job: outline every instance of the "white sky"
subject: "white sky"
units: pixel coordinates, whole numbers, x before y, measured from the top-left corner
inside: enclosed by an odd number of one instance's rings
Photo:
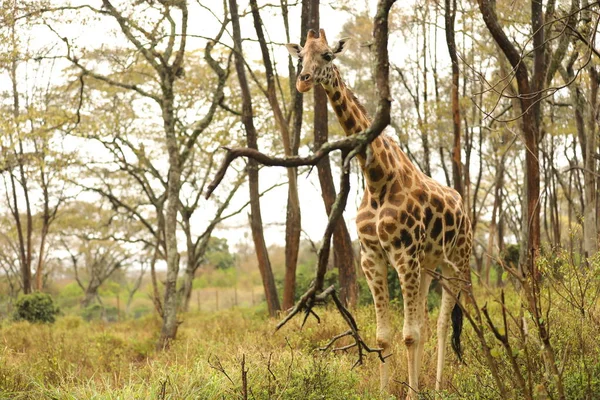
[[[309,175],[300,175],[298,180],[302,215],[302,229],[314,240],[320,240],[328,219],[323,204],[316,169]],[[123,40],[122,34],[113,32],[112,28],[118,28],[115,22],[107,18],[103,18],[101,23],[88,21],[84,24],[76,20],[60,27],[60,34],[70,37],[75,43],[90,49],[105,46],[112,46]],[[263,219],[267,244],[284,245],[287,186],[282,186],[266,194],[261,201]],[[219,21],[207,11],[199,7],[194,1],[190,1],[190,14],[188,51],[204,47],[207,40],[191,37],[197,35],[214,38],[220,26]],[[248,221],[249,209],[238,216],[227,221],[218,228],[214,235],[227,238],[231,246],[250,240]],[[325,28],[330,42],[337,40],[343,24],[352,16],[348,13],[332,7],[333,2],[322,1],[320,10],[321,26]],[[275,42],[286,43],[281,16],[275,13],[275,9],[265,8],[260,11],[265,24],[266,36]],[[356,237],[354,222],[357,206],[362,196],[362,191],[359,186],[359,177],[353,175],[351,192],[344,215],[352,237]],[[44,26],[32,26],[29,32],[31,39],[30,46],[43,47],[53,42],[57,43],[57,37]],[[270,166],[260,172],[260,185],[262,191],[276,183],[286,181],[285,169]],[[397,37],[392,37],[390,43],[390,54],[392,61],[399,63],[411,53],[411,43],[405,43]],[[300,43],[300,6],[290,7],[290,16],[291,42]],[[275,48],[274,58],[278,65],[281,75],[285,77],[288,52],[283,45]],[[210,203],[203,200],[200,211],[196,213],[197,232],[201,232],[206,222],[204,214],[209,214],[213,208]],[[245,41],[244,53],[250,62],[260,62],[260,53],[258,45]],[[255,37],[251,15],[242,19],[242,38]],[[230,209],[235,210],[248,200],[248,189],[246,185],[239,190]],[[221,1],[212,0],[203,2],[211,5],[211,9],[221,19],[223,12]],[[366,0],[358,9],[369,7],[370,15],[374,15],[376,0]],[[81,0],[73,3],[80,4],[91,4],[99,8],[102,2]],[[442,47],[438,52],[441,68],[444,64],[445,51]],[[0,90],[6,88],[8,83],[6,75],[1,75]],[[332,164],[334,181],[337,185],[339,175],[337,166]],[[239,1],[240,12],[248,11],[247,2]],[[438,35],[438,46],[443,46],[443,35]],[[53,72],[60,79],[61,69],[57,67]],[[330,124],[338,124],[336,118],[330,118]],[[303,135],[312,137],[312,132],[305,131]],[[394,7],[411,7],[404,3]],[[226,33],[223,40],[231,43]],[[255,98],[254,101],[267,101]]]

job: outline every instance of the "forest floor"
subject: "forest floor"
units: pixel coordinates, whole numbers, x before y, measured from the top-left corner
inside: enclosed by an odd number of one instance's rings
[[[246,387],[249,399],[369,399],[404,398],[407,376],[404,346],[401,339],[402,314],[396,305],[392,314],[394,332],[390,362],[392,380],[390,396],[379,393],[379,361],[375,355],[368,356],[364,365],[352,369],[357,353],[351,350],[347,353],[324,353],[319,350],[331,338],[347,329],[341,318],[333,308],[319,309],[321,324],[310,318],[304,328],[300,330],[300,318],[296,318],[278,332],[273,331],[278,320],[268,318],[262,306],[226,310],[193,312],[183,315],[177,339],[168,351],[154,350],[161,324],[157,317],[147,316],[140,319],[108,323],[99,321],[87,322],[77,315],[60,316],[53,325],[5,321],[0,325],[0,399],[242,399]],[[462,338],[466,364],[461,364],[448,346],[445,373],[445,391],[423,390],[435,387],[437,306],[429,314],[431,332],[425,346],[423,366],[420,378],[423,399],[499,399],[472,328],[466,323]],[[580,326],[555,304],[556,312],[550,313],[553,338],[567,388],[575,395],[568,397],[586,399],[600,387],[600,343],[595,339],[598,326],[590,322]],[[373,308],[364,306],[354,311],[362,334],[368,344],[375,346],[375,318]],[[532,385],[541,392],[533,398],[544,398],[543,372],[531,375]],[[518,295],[507,293],[507,303],[514,310],[519,308]],[[508,386],[513,378],[509,368],[501,367],[500,371]],[[489,333],[489,342],[496,350],[494,356],[501,360],[500,348]],[[242,368],[247,372],[247,384],[243,385]],[[534,337],[528,346],[540,349]],[[584,348],[583,357],[576,356],[578,347]],[[523,369],[527,369],[523,356],[518,356]],[[534,363],[529,368],[544,369]]]

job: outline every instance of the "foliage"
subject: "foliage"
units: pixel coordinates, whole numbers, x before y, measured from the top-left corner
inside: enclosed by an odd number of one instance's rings
[[[228,244],[226,239],[222,238],[215,237],[211,237],[205,254],[206,264],[210,265],[217,269],[227,269],[233,267],[235,264],[235,256],[230,253]]]
[[[46,293],[36,292],[34,293],[21,296],[16,302],[13,317],[15,321],[25,320],[34,323],[55,323],[55,317],[59,312],[59,308],[55,305],[52,297]]]

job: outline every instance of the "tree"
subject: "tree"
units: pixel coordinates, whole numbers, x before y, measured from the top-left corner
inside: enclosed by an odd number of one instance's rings
[[[78,54],[67,38],[60,35],[66,47],[67,58],[80,70],[83,76],[100,81],[111,86],[133,91],[162,118],[163,142],[168,155],[168,170],[165,195],[160,204],[164,211],[164,253],[167,263],[167,270],[163,306],[163,322],[157,348],[167,348],[176,335],[179,322],[177,318],[178,303],[177,286],[180,257],[176,238],[182,179],[182,172],[199,137],[210,125],[217,109],[224,97],[224,90],[228,73],[212,56],[211,51],[225,30],[225,23],[221,27],[214,40],[209,42],[205,48],[204,59],[212,70],[216,84],[214,90],[206,95],[209,100],[203,116],[194,123],[185,126],[182,133],[178,132],[180,116],[176,114],[178,82],[185,74],[185,63],[189,12],[186,1],[166,2],[139,2],[119,9],[108,0],[103,0],[101,9],[89,7],[95,14],[117,24],[122,35],[128,45],[121,55],[123,61],[118,63],[122,70],[109,75],[97,72],[85,61],[86,53]],[[133,83],[123,79],[117,72],[132,73],[143,80]],[[135,59],[139,56],[143,61],[138,64],[144,67],[130,71],[128,57]],[[138,154],[144,149],[139,148]]]
[[[5,205],[10,211],[16,231],[14,244],[17,249],[21,280],[20,287],[26,295],[34,289],[42,291],[45,264],[49,250],[48,237],[59,210],[68,199],[66,181],[61,177],[73,162],[73,153],[64,149],[61,144],[65,134],[73,129],[79,121],[77,114],[78,91],[68,83],[55,84],[43,71],[54,69],[54,60],[46,58],[47,49],[29,48],[28,18],[22,16],[37,7],[36,3],[22,7],[15,2],[10,2],[0,12],[3,23],[1,52],[0,73],[9,77],[10,91],[2,94],[2,112],[8,117],[0,122],[1,138],[0,172],[3,180]]]
[[[294,299],[296,283],[296,270],[300,243],[301,223],[300,203],[298,195],[297,168],[287,168],[288,182],[288,194],[287,201],[285,247],[286,262],[282,304],[284,309],[292,308]],[[299,127],[297,127],[298,135],[292,135],[289,121],[284,114],[276,93],[276,78],[263,30],[263,24],[256,0],[249,0],[255,29],[261,51],[267,82],[266,95],[279,131],[286,156],[298,155],[298,147],[295,142],[299,141]],[[287,9],[287,5],[282,1],[282,10],[285,18]],[[289,38],[289,28],[285,30]],[[283,21],[287,27],[287,20]]]
[[[258,165],[255,160],[250,159],[247,166],[250,197],[250,205],[251,209],[250,222],[253,239],[255,246],[258,264],[263,283],[269,314],[273,317],[280,309],[280,305],[272,270],[264,237],[262,219],[260,207]],[[249,86],[246,77],[242,48],[240,24],[236,0],[229,0],[229,4],[233,33],[235,66],[242,95],[242,121],[246,134],[248,148],[257,150],[257,134],[253,120],[252,101]]]
[[[333,233],[334,249],[334,263],[339,273],[340,297],[344,304],[353,307],[357,304],[358,296],[358,287],[356,281],[356,268],[354,251],[351,239],[343,215],[337,222]],[[319,148],[328,141],[328,116],[327,97],[321,85],[316,85],[314,89],[314,148]],[[334,202],[336,198],[336,193],[329,159],[327,155],[317,164],[317,168],[321,189],[321,193],[327,214],[331,215]],[[305,0],[302,7],[308,7],[309,20],[306,25],[307,29],[319,30],[319,1],[311,1]],[[303,46],[306,39],[306,33],[301,38]]]
[[[77,283],[84,293],[84,297],[81,302],[82,307],[89,307],[97,298],[99,301],[98,291],[116,271],[128,269],[132,262],[134,252],[133,248],[128,249],[114,239],[115,234],[135,233],[140,227],[126,220],[120,220],[117,214],[91,203],[81,202],[74,202],[60,219],[62,248],[69,254],[67,261],[71,266]]]

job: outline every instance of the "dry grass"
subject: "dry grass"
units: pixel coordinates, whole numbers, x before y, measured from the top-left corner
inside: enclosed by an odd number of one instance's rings
[[[375,399],[401,397],[406,393],[403,381],[407,379],[404,347],[401,340],[402,314],[397,308],[393,314],[394,335],[390,362],[393,381],[390,395],[382,396],[379,392],[379,362],[375,356],[369,357],[365,365],[350,371],[356,354],[324,354],[317,350],[333,336],[346,330],[341,317],[332,309],[320,309],[321,325],[313,319],[300,331],[300,318],[293,320],[278,333],[273,331],[277,321],[267,317],[264,308],[258,307],[196,312],[185,315],[176,340],[169,351],[154,351],[160,322],[152,317],[115,323],[87,322],[76,316],[63,316],[53,325],[34,325],[24,322],[4,322],[0,327],[0,398],[23,399],[241,399],[242,380],[241,365],[244,359],[248,380],[249,399]],[[594,399],[600,388],[600,344],[596,338],[600,327],[600,306],[597,301],[590,301],[583,315],[562,298],[564,290],[549,291],[552,295],[544,304],[550,307],[548,318],[554,347],[569,399]],[[459,364],[454,354],[449,350],[446,365],[447,389],[440,393],[422,389],[434,387],[436,362],[435,309],[429,314],[431,333],[426,344],[420,381],[423,399],[499,399],[498,394],[472,329],[466,322],[463,337],[466,365]],[[532,381],[535,398],[546,398],[553,393],[540,360],[540,344],[533,331],[525,343],[519,343],[513,332],[509,332],[521,369]],[[363,307],[354,312],[366,343],[375,345],[375,320],[373,307]],[[515,398],[522,398],[510,383],[513,376],[499,345],[491,333],[487,332],[487,342],[492,347],[502,375]],[[499,305],[493,301],[496,293],[477,289],[475,294],[481,307],[487,301],[493,319],[499,317]],[[519,295],[507,289],[507,305],[516,316],[521,309]],[[592,294],[600,285],[600,274],[591,275],[587,272]],[[564,274],[559,282],[568,282],[569,275]]]

